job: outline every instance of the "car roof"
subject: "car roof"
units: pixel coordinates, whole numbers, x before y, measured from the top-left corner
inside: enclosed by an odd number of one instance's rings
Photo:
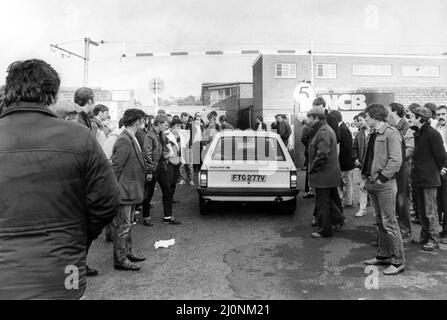
[[[244,130],[234,129],[236,130],[225,130],[217,133],[216,136],[231,137],[233,136],[238,137],[249,136],[258,136],[273,137],[277,138],[280,136],[276,133],[271,131],[258,131],[250,129]]]

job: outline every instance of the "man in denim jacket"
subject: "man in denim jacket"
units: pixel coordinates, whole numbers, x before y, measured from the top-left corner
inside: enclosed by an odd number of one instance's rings
[[[364,262],[368,265],[386,265],[390,266],[384,272],[385,275],[395,275],[404,271],[405,265],[404,252],[402,238],[398,222],[396,216],[395,207],[397,191],[397,185],[395,176],[400,169],[402,162],[402,139],[400,134],[397,129],[386,123],[387,112],[384,106],[380,104],[372,104],[366,108],[365,112],[368,125],[374,130],[369,140],[364,160],[362,164],[362,174],[366,179],[366,187],[375,212],[375,221],[378,233],[378,253],[376,257]]]

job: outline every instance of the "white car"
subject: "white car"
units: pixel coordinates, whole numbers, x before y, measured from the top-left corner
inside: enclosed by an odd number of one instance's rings
[[[210,202],[269,202],[278,204],[283,210],[294,214],[296,207],[296,197],[299,191],[297,187],[297,171],[292,159],[286,147],[277,133],[263,131],[243,130],[218,132],[207,149],[199,175],[199,196],[200,214],[208,214]]]

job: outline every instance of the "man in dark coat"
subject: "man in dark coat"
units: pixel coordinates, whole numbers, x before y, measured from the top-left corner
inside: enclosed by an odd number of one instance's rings
[[[410,124],[418,130],[415,133],[415,147],[413,159],[414,163],[412,178],[413,186],[415,189],[422,228],[421,233],[421,239],[423,246],[423,250],[432,251],[439,248],[439,218],[437,208],[437,190],[441,185],[441,175],[445,174],[447,165],[447,157],[442,138],[440,133],[430,125],[431,111],[424,107],[417,108],[411,113]]]
[[[312,108],[307,114],[310,120],[309,161],[308,160],[309,180],[309,186],[315,189],[315,213],[319,228],[318,231],[311,234],[313,238],[331,237],[333,233],[333,225],[339,227],[344,223],[344,218],[340,199],[337,188],[340,182],[341,176],[337,151],[337,144],[335,134],[326,122],[324,108]]]
[[[112,221],[119,203],[119,186],[102,150],[88,129],[76,123],[59,119],[47,107],[55,103],[60,82],[59,77],[51,66],[40,60],[17,61],[9,67],[6,81],[5,110],[0,119],[0,299],[80,299],[86,290],[86,261],[87,245],[97,238],[105,225]]]
[[[442,226],[442,230],[440,236],[440,242],[447,245],[447,175],[441,175],[441,187],[438,188],[438,193],[437,197],[438,201],[438,212],[440,221]],[[437,114],[437,122],[436,129],[441,135],[444,143],[444,147],[447,152],[447,106],[442,105],[438,107],[436,114]]]
[[[339,126],[340,136],[340,141],[339,162],[342,175],[342,184],[340,188],[340,193],[342,197],[342,207],[353,207],[353,171],[355,167],[355,163],[352,150],[353,146],[353,141],[351,132],[343,121],[341,113],[337,110],[331,110],[330,115],[334,116],[337,121]]]
[[[135,262],[145,261],[144,257],[134,254],[132,248],[131,225],[134,220],[135,206],[143,201],[145,178],[145,167],[141,148],[135,134],[144,124],[144,111],[137,109],[127,109],[123,116],[124,129],[116,141],[113,148],[112,163],[112,167],[120,187],[120,205],[117,213],[113,221],[114,235],[113,239],[114,247],[114,267],[118,270],[123,270],[138,271],[140,268]]]
[[[287,148],[288,144],[289,138],[291,134],[291,129],[290,125],[286,119],[285,121],[285,115],[276,115],[277,131],[285,145]]]
[[[340,143],[341,139],[340,134],[340,132],[337,119],[332,115],[329,112],[326,105],[326,101],[321,97],[317,97],[313,102],[313,107],[320,107],[324,108],[327,124],[331,127],[335,134],[337,143]]]

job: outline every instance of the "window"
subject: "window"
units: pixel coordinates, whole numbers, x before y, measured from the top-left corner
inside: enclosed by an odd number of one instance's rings
[[[316,76],[317,78],[334,79],[336,78],[336,64],[317,64],[316,67]]]
[[[439,66],[414,66],[404,65],[401,70],[402,72],[402,76],[409,77],[439,77],[440,73]]]
[[[217,143],[212,156],[212,160],[231,161],[247,161],[245,160],[254,161],[286,161],[284,154],[278,142],[275,138],[267,137],[221,137]]]
[[[358,76],[391,76],[392,74],[392,65],[366,65],[360,64],[362,65],[353,65],[353,75]]]
[[[296,78],[296,64],[284,64],[280,63],[282,64],[276,64],[276,78]]]
[[[210,93],[210,103],[211,105],[217,103],[218,101],[218,91],[216,90],[211,90]]]

